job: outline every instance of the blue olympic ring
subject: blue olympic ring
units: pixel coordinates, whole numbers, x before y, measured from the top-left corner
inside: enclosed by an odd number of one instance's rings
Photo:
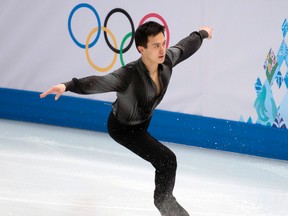
[[[68,21],[68,29],[72,39],[75,43],[75,44],[79,46],[80,48],[85,49],[85,44],[81,44],[75,37],[72,31],[71,25],[71,21],[74,14],[78,9],[85,7],[89,9],[95,14],[98,24],[98,28],[101,28],[101,23],[100,18],[98,13],[94,7],[88,4],[84,3],[83,3],[74,7],[69,16]],[[97,42],[99,39],[101,31],[98,31],[96,37],[88,46],[88,48],[90,48],[94,46]]]

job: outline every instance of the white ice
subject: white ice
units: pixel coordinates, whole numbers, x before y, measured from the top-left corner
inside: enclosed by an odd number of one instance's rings
[[[0,216],[156,216],[160,215],[153,204],[154,176],[154,170],[152,166],[113,141],[108,135],[104,133],[7,120],[0,119]],[[191,216],[222,216],[227,215],[240,216],[288,216],[288,161],[283,161],[211,150],[175,144],[165,143],[176,153],[178,160],[178,169],[175,190],[174,194],[179,202],[188,210]]]

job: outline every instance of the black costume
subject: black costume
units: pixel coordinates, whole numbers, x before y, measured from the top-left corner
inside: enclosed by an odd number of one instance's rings
[[[147,130],[154,110],[162,99],[167,89],[172,73],[172,68],[179,63],[194,54],[200,47],[204,38],[208,38],[208,33],[202,29],[201,31],[192,33],[174,46],[167,49],[164,63],[158,65],[158,73],[161,90],[157,97],[157,88],[149,73],[141,59],[136,60],[105,76],[92,76],[80,79],[73,78],[72,81],[64,83],[66,87],[66,91],[70,91],[80,94],[89,94],[109,92],[113,91],[117,92],[117,98],[113,105],[113,110],[110,114],[108,121],[108,131],[111,137],[116,141],[152,164],[156,170],[155,175],[155,181],[154,202],[156,206],[160,211],[162,215],[181,216],[185,216],[189,215],[177,202],[172,194],[175,182],[177,164],[175,154],[169,149],[150,135]]]

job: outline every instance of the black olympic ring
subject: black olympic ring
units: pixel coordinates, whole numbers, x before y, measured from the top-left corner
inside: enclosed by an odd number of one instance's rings
[[[115,13],[118,12],[124,14],[128,19],[131,25],[132,31],[132,36],[129,43],[126,48],[123,49],[122,52],[123,53],[127,52],[131,47],[133,43],[135,31],[134,24],[132,19],[130,15],[123,9],[119,8],[114,8],[116,9],[111,10],[106,17],[104,23],[104,27],[107,28],[108,19]],[[104,30],[104,37],[107,44],[110,49],[114,52],[118,54],[120,54],[120,50],[113,47],[108,39],[106,30],[105,32]]]

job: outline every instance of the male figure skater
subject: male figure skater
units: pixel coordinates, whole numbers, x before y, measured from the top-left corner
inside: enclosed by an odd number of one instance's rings
[[[160,212],[162,216],[189,216],[188,212],[178,203],[173,195],[173,191],[175,180],[177,163],[175,154],[168,148],[151,136],[147,130],[155,107],[160,103],[167,89],[170,78],[172,74],[172,68],[189,57],[197,51],[205,38],[212,39],[212,28],[205,26],[201,27],[199,31],[195,31],[172,47],[166,49],[165,30],[164,26],[152,21],[149,21],[138,27],[135,33],[135,41],[137,50],[141,53],[141,57],[137,60],[130,63],[104,76],[91,76],[80,79],[73,78],[72,81],[57,85],[52,87],[39,96],[43,98],[52,93],[56,93],[55,99],[57,100],[65,91],[69,91],[80,94],[89,94],[109,92],[113,91],[117,93],[117,98],[113,105],[108,121],[108,131],[111,137],[117,142],[152,164],[155,169],[155,180],[154,203]]]

